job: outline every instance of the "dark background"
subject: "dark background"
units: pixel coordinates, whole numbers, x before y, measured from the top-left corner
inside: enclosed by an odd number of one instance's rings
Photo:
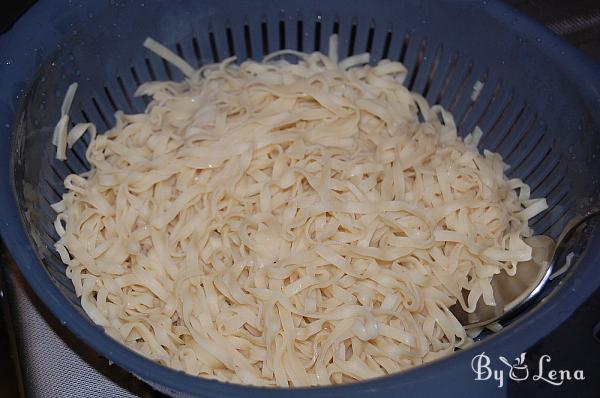
[[[575,46],[581,49],[600,62],[600,0],[504,0],[531,17],[543,23],[556,33],[562,36]]]
[[[574,45],[583,50],[600,62],[600,0],[503,0],[507,3],[543,23],[556,33],[562,36]],[[0,34],[9,29],[15,19],[28,9],[37,0],[3,0],[0,5]]]
[[[508,396],[513,397],[563,396],[570,397],[600,397],[600,289],[566,322],[554,332],[528,350],[526,363],[530,369],[537,369],[539,358],[544,354],[550,354],[556,369],[585,369],[586,383],[566,382],[561,388],[544,383],[521,383],[511,382],[508,386]],[[600,63],[600,0],[504,0],[509,4],[541,22],[595,59]],[[13,323],[11,316],[4,272],[0,272],[0,396],[5,397],[24,396],[23,382],[21,374]],[[0,34],[9,29],[14,21],[33,4],[36,0],[5,0],[0,3]],[[0,241],[0,271],[5,271],[10,261],[3,252],[3,248]],[[130,388],[139,394],[148,394],[138,383]]]

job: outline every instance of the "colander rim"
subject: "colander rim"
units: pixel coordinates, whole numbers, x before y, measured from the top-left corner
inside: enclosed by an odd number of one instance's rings
[[[578,275],[571,275],[562,282],[563,286],[555,291],[526,317],[510,325],[500,333],[451,356],[400,373],[366,381],[336,386],[284,389],[255,387],[224,383],[188,375],[158,364],[136,353],[111,338],[84,316],[71,308],[71,304],[52,282],[47,273],[35,268],[40,266],[40,262],[29,240],[17,209],[15,185],[12,179],[12,135],[8,128],[0,144],[1,169],[0,180],[0,210],[0,234],[25,279],[35,293],[54,316],[83,342],[108,359],[144,380],[159,380],[163,387],[193,395],[199,392],[213,396],[221,396],[225,394],[242,394],[246,396],[272,396],[281,394],[294,395],[310,393],[315,396],[326,396],[350,393],[379,393],[426,380],[434,381],[454,364],[463,363],[481,350],[503,352],[514,352],[535,342],[542,332],[548,333],[568,317],[600,284],[600,277],[593,272],[592,263],[600,264],[600,254],[585,257],[578,268]],[[517,21],[511,25],[515,32],[527,37],[539,37],[548,44],[543,49],[556,61],[558,66],[573,76],[580,76],[574,82],[582,92],[599,101],[594,106],[598,109],[596,121],[600,125],[600,66],[593,64],[587,57],[541,25],[500,1],[489,1],[484,10],[500,22]],[[19,36],[33,23],[41,25],[47,19],[55,5],[50,1],[41,0],[30,9],[13,27],[9,32],[0,37],[0,49],[9,47],[13,50],[7,56],[18,58],[15,47],[6,45],[11,40],[23,40]],[[23,91],[23,85],[0,85],[0,125],[13,125],[15,114],[14,97]],[[34,62],[25,60],[28,67],[19,72],[24,83],[28,78],[27,73],[35,67]],[[592,244],[600,245],[600,235],[596,235]],[[579,293],[574,301],[569,293],[575,290]],[[41,42],[40,32],[34,39]],[[583,284],[582,280],[596,282]]]

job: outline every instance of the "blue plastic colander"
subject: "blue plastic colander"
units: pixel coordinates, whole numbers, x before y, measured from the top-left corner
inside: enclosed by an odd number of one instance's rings
[[[60,200],[65,175],[86,170],[85,139],[73,147],[64,163],[55,160],[51,138],[66,88],[72,81],[80,84],[71,112],[73,123],[92,121],[102,130],[113,124],[113,111],[142,112],[146,100],[132,96],[137,85],[147,80],[183,78],[179,71],[141,47],[147,35],[159,40],[196,67],[234,55],[240,60],[260,57],[276,49],[291,48],[307,52],[326,51],[330,34],[338,32],[340,57],[368,51],[374,62],[385,57],[404,62],[408,68],[407,87],[425,96],[430,103],[440,103],[454,114],[460,134],[467,134],[477,125],[485,132],[480,147],[499,152],[510,165],[509,175],[522,178],[532,187],[534,197],[547,197],[551,209],[532,220],[535,232],[556,236],[575,209],[597,199],[599,191],[600,163],[596,157],[600,152],[600,67],[541,26],[498,2],[395,0],[303,0],[99,1],[45,0],[33,6],[0,41],[0,233],[27,282],[54,315],[78,337],[97,352],[165,393],[186,395],[251,397],[284,396],[346,397],[387,396],[505,395],[495,382],[475,382],[470,362],[475,354],[485,351],[491,358],[516,356],[564,321],[589,294],[600,286],[600,234],[593,234],[581,262],[560,281],[547,287],[544,299],[499,332],[486,337],[466,351],[409,371],[375,380],[335,387],[285,390],[245,387],[192,377],[157,364],[133,352],[105,335],[84,313],[52,244],[57,238],[52,224],[55,216],[49,204]],[[484,86],[478,95],[473,94],[475,84]]]

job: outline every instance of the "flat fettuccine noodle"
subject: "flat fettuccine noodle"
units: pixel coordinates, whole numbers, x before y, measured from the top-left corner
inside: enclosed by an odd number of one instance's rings
[[[401,371],[448,354],[472,341],[448,308],[458,302],[466,311],[473,311],[479,300],[494,304],[490,281],[498,272],[514,273],[518,262],[531,260],[531,249],[522,238],[532,236],[527,221],[547,207],[544,199],[531,199],[529,187],[520,180],[505,177],[506,166],[498,154],[477,151],[481,129],[461,140],[451,115],[439,106],[430,107],[425,100],[402,85],[407,71],[401,63],[384,60],[370,66],[368,53],[337,61],[334,36],[330,56],[286,51],[270,55],[264,63],[247,61],[237,66],[232,59],[195,70],[165,47],[149,39],[145,45],[181,69],[186,78],[183,82],[159,81],[142,84],[136,93],[154,98],[143,114],[116,113],[116,127],[96,136],[94,125],[78,125],[67,135],[64,120],[57,130],[59,157],[87,131],[92,138],[86,154],[92,170],[81,176],[71,175],[65,179],[66,194],[53,206],[58,214],[55,225],[60,240],[55,244],[86,313],[115,339],[151,359],[193,375],[237,383],[272,386],[300,386],[344,383]]]

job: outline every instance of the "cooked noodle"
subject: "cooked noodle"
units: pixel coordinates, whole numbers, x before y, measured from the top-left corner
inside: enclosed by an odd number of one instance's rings
[[[92,138],[86,154],[92,169],[83,175],[69,175],[64,181],[67,191],[53,207],[58,214],[55,224],[60,240],[55,244],[86,313],[114,338],[157,362],[194,375],[237,383],[288,387],[342,383],[398,372],[448,354],[472,341],[448,308],[458,301],[465,310],[472,311],[479,299],[494,304],[490,280],[498,272],[514,274],[518,262],[530,260],[531,249],[522,238],[532,235],[527,221],[547,207],[544,199],[530,199],[530,188],[518,179],[507,179],[500,155],[476,149],[482,130],[459,139],[452,116],[440,106],[432,106],[402,85],[407,71],[401,63],[384,60],[370,67],[368,53],[337,61],[334,36],[330,56],[284,51],[268,56],[264,63],[248,61],[238,65],[231,59],[195,70],[159,43],[149,40],[144,44],[181,69],[187,77],[183,82],[152,82],[141,85],[136,93],[154,98],[143,114],[128,115],[117,111],[115,127],[97,136],[92,125],[78,126],[59,142],[70,146],[88,130]],[[297,64],[282,60],[296,57]]]

